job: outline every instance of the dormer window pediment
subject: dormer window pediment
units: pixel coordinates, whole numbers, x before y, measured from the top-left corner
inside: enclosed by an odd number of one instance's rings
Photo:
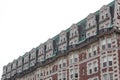
[[[3,69],[3,75],[6,74],[7,66],[4,66]]]
[[[38,50],[38,55],[44,54],[45,50],[44,52],[45,49],[44,44],[40,44],[40,46],[38,48],[39,52]]]
[[[18,59],[18,66],[21,66],[22,64],[22,57],[21,55]]]
[[[107,20],[109,20],[111,17],[110,11],[110,7],[106,5],[105,5],[98,11],[100,12],[99,19],[99,23],[104,22]]]
[[[103,13],[106,11],[109,11],[109,6],[105,5],[104,5],[100,8],[100,12]]]
[[[48,51],[53,49],[53,41],[54,40],[50,39],[46,42],[46,51]]]
[[[17,64],[17,61],[15,59],[12,63],[12,69],[15,69]]]
[[[88,29],[92,27],[96,26],[97,22],[96,24],[96,18],[95,14],[91,13],[87,16],[86,21],[87,19],[87,24],[86,22],[87,26],[86,29]]]
[[[34,47],[30,52],[30,60],[36,58],[36,49]]]
[[[24,56],[24,63],[29,62],[29,53],[27,51]]]
[[[95,16],[93,13],[91,13],[87,16],[87,20],[93,19]]]
[[[70,28],[70,39],[76,36],[78,36],[78,26],[75,24],[73,24]]]
[[[7,72],[10,72],[11,70],[11,64],[10,62],[7,66]]]
[[[61,44],[67,41],[67,32],[66,31],[62,31],[59,35],[59,44]]]

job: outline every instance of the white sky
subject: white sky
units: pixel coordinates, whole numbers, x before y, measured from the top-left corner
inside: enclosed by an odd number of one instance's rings
[[[2,67],[15,59],[16,59],[21,55],[22,55],[26,52],[31,50],[33,47],[37,47],[40,43],[42,43],[46,41],[50,38],[53,37],[59,33],[63,30],[67,29],[69,27],[74,23],[76,23],[83,19],[84,18],[90,13],[92,13],[96,11],[102,7],[102,6],[111,2],[113,0],[0,0],[0,78],[2,74]]]

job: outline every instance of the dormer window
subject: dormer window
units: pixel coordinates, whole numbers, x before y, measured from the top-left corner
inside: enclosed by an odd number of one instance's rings
[[[3,68],[3,75],[7,73],[6,72],[7,67],[5,65]]]
[[[102,16],[102,19],[104,19],[104,16]]]
[[[108,13],[106,13],[106,17],[108,17]]]
[[[67,44],[67,32],[66,31],[62,31],[59,35],[59,51],[66,50]]]
[[[103,21],[101,20],[109,17],[111,17],[110,12],[110,7],[105,5],[100,9],[100,21]],[[102,19],[101,18],[102,15]]]
[[[38,48],[38,56],[42,55],[43,53],[44,55],[44,44],[40,44],[40,46]]]
[[[96,35],[97,28],[96,15],[92,13],[88,15],[86,19],[87,23],[86,21],[86,38],[88,38],[92,36]]]
[[[67,35],[66,31],[62,31],[59,35],[59,45],[63,43],[67,40]]]
[[[89,28],[91,26],[89,22]]]
[[[46,42],[45,46],[46,46],[45,52],[46,51],[45,59],[46,58],[47,59],[51,57],[52,57],[53,53],[53,41],[54,40],[50,39]]]
[[[70,28],[70,32],[69,41],[69,45],[72,45],[77,44],[79,36],[78,30],[78,26],[75,24],[73,24]]]
[[[88,29],[92,27],[96,26],[96,19],[95,14],[92,13],[88,15],[86,21],[87,19],[86,27],[87,25],[86,29]]]
[[[100,9],[99,14],[100,12],[99,17],[99,30],[103,29],[104,28],[109,28],[111,23],[111,18],[110,7],[105,5]],[[107,24],[109,25],[106,25]],[[103,26],[105,27],[102,27]]]
[[[25,53],[24,58],[24,63],[29,62],[29,53],[27,53],[29,52]]]
[[[78,35],[78,26],[75,24],[73,24],[70,29],[70,38],[74,37],[74,36]]]
[[[53,47],[53,41],[54,40],[50,39],[46,42],[46,51],[48,51],[52,49]]]
[[[12,69],[16,69],[16,60],[14,60],[12,64]]]
[[[18,59],[18,67],[22,65],[22,60],[24,59],[20,56]]]
[[[37,58],[36,57],[36,49],[34,47],[30,52],[30,60]]]

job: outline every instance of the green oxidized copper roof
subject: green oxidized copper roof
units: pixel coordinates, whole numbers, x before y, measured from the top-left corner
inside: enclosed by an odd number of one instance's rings
[[[86,18],[84,18],[84,19],[80,21],[77,23],[75,24],[79,25],[87,23],[86,22]],[[59,35],[60,34],[56,35],[56,36],[52,38],[53,40],[58,39]],[[109,6],[113,6],[115,1],[112,1],[112,2],[107,5]],[[99,10],[93,13],[96,15],[99,15]],[[66,32],[69,32],[70,30],[70,26],[67,30],[66,28]]]
[[[51,39],[55,40],[59,38],[59,34],[54,37]]]
[[[107,5],[109,6],[113,6],[115,2],[116,1],[112,1],[112,2]]]
[[[86,22],[86,18],[77,23],[77,25],[79,25]]]
[[[86,18],[82,20],[77,23],[77,25],[81,25],[80,24],[85,22],[86,20]],[[112,1],[112,2],[107,5],[109,6],[113,6],[115,1]],[[99,15],[99,9],[98,11],[94,12],[95,15]]]

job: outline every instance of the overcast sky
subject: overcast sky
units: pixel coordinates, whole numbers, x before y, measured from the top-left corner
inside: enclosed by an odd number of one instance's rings
[[[22,55],[26,52],[29,52],[33,47],[37,47],[41,43],[43,43],[48,40],[48,39],[53,37],[59,33],[63,30],[67,29],[69,27],[74,23],[76,23],[83,19],[90,13],[92,13],[96,11],[102,7],[102,6],[107,4],[111,2],[113,0],[0,0],[0,76],[1,78],[2,71],[2,67]]]

